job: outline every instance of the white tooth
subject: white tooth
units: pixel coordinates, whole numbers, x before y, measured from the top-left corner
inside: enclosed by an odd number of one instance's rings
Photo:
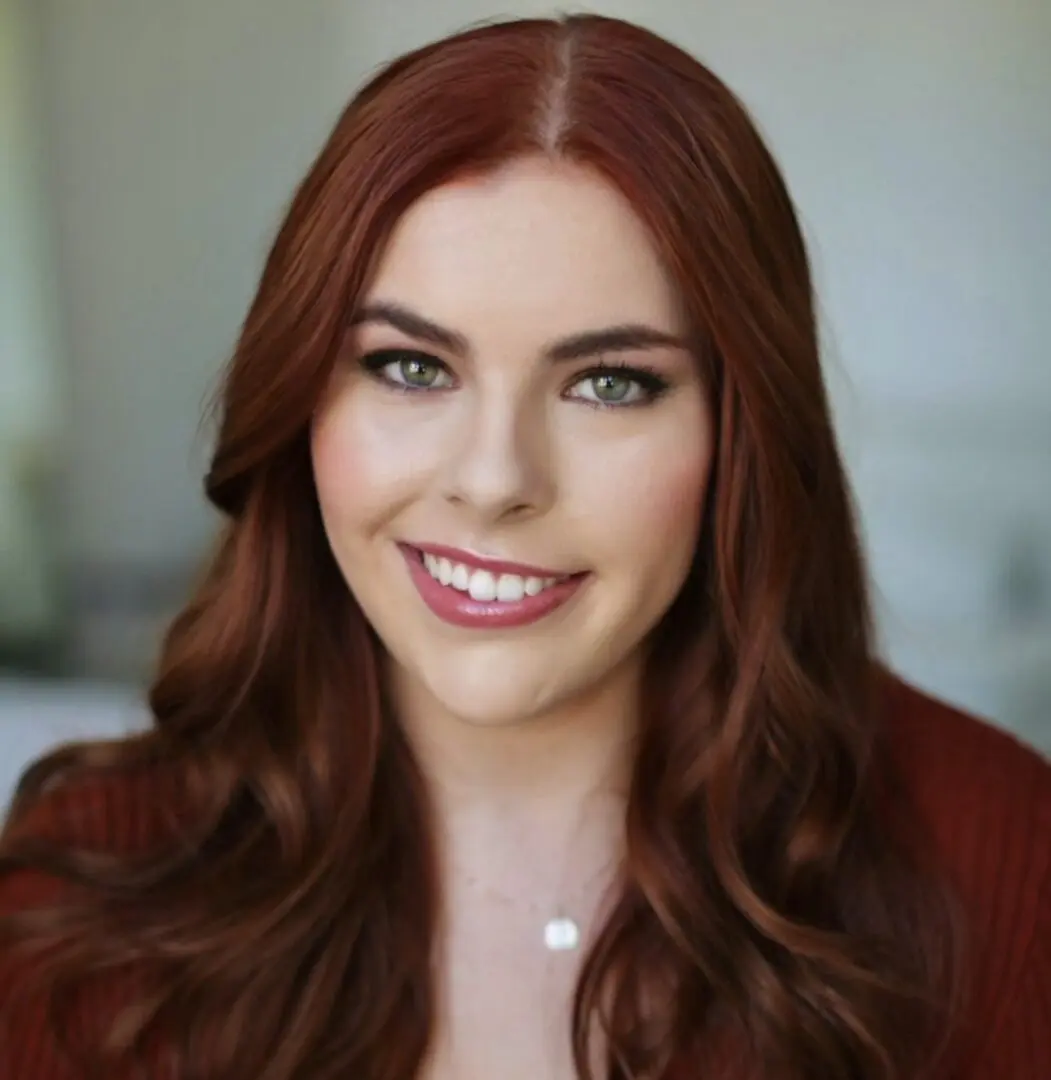
[[[545,584],[542,579],[535,577],[527,577],[524,583],[524,593],[530,596],[534,596],[543,590]]]
[[[470,578],[470,573],[464,564],[456,564],[453,566],[450,584],[457,590],[467,592]]]
[[[496,588],[496,599],[502,602],[516,602],[521,600],[525,594],[525,583],[522,578],[516,575],[505,574],[500,576]]]
[[[496,580],[490,572],[483,570],[476,570],[470,576],[468,590],[470,597],[477,601],[487,602],[495,600],[497,596]]]
[[[438,562],[438,578],[442,585],[448,586],[452,580],[453,576],[453,567],[451,562],[446,558],[441,558]]]
[[[436,576],[437,567],[438,563],[436,558],[432,555],[424,552],[424,564],[428,571],[432,576]]]

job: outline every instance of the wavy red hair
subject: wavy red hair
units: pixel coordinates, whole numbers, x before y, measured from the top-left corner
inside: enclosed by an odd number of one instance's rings
[[[75,898],[20,925],[20,934],[46,951],[51,984],[63,990],[120,970],[142,979],[137,1004],[91,1047],[131,1056],[166,1046],[181,1078],[412,1078],[425,1058],[436,1011],[431,959],[440,903],[424,780],[384,703],[375,639],[338,572],[321,528],[307,448],[311,418],[358,302],[400,214],[434,186],[529,153],[584,163],[616,184],[648,227],[685,302],[710,390],[718,444],[701,545],[689,581],[659,630],[628,814],[627,885],[581,973],[572,1023],[579,1074],[591,1079],[586,1034],[597,1017],[609,1036],[609,1077],[696,1075],[716,1047],[737,1046],[763,1077],[885,1079],[919,1074],[945,958],[941,891],[920,881],[913,856],[887,818],[876,677],[862,557],[821,373],[811,281],[802,233],[780,172],[740,102],[705,66],[650,32],[610,18],[579,16],[477,27],[395,60],[353,99],[296,195],[273,246],[221,390],[217,444],[205,487],[227,522],[199,590],[169,630],[150,700],[156,725],[142,737],[59,753],[30,771],[21,787],[3,843],[3,868],[34,866],[78,883]],[[34,809],[77,778],[116,773],[152,776],[154,804],[169,823],[138,851],[89,853],[70,841],[21,841]]]

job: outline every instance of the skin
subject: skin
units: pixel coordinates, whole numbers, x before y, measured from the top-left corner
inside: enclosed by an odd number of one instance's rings
[[[488,175],[439,187],[408,210],[395,231],[361,308],[374,314],[357,323],[316,415],[312,439],[315,480],[327,536],[348,585],[388,652],[386,675],[397,711],[434,792],[446,901],[442,1018],[428,1077],[571,1077],[566,1016],[581,953],[551,954],[541,944],[543,922],[561,907],[592,929],[615,873],[647,638],[681,589],[694,555],[712,452],[711,425],[698,365],[683,344],[686,330],[676,292],[643,225],[623,197],[601,178],[579,166],[527,157]],[[569,603],[533,625],[509,629],[468,629],[447,625],[424,606],[397,543],[439,544],[588,577]],[[570,359],[551,359],[553,345],[625,324],[647,328],[662,340]],[[397,327],[377,308],[411,312],[458,338],[440,345]],[[655,397],[628,372],[594,373],[605,363],[647,368],[667,386]],[[410,350],[378,371],[361,363],[381,350]]]

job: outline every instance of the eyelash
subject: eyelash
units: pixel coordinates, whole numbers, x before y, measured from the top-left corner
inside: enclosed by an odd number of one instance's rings
[[[573,399],[585,405],[604,410],[635,408],[653,404],[671,388],[669,381],[654,369],[647,366],[614,361],[595,365],[577,374],[571,385],[577,385],[610,373],[629,378],[638,385],[644,395],[641,400],[626,403],[606,402],[578,397]],[[402,360],[418,359],[451,376],[448,366],[431,354],[411,349],[385,349],[374,351],[363,356],[360,362],[363,368],[386,387],[400,393],[413,394],[436,392],[424,387],[414,387],[386,377],[383,373],[383,369]],[[449,387],[441,387],[437,390],[445,390]]]

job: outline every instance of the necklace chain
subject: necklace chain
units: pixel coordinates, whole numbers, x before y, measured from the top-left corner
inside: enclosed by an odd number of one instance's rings
[[[607,860],[575,888],[572,894],[559,896],[553,906],[547,906],[535,900],[516,897],[481,881],[477,875],[461,870],[461,876],[467,886],[482,890],[484,894],[503,905],[524,910],[543,919],[543,940],[546,947],[552,952],[573,951],[578,947],[582,938],[580,921],[569,913],[575,903],[583,899],[594,885],[611,871],[614,860]]]

